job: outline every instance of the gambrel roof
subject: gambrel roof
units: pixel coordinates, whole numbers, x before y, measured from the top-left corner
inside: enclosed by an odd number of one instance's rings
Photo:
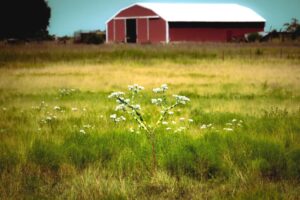
[[[258,14],[251,9],[237,4],[215,4],[193,3],[135,3],[125,8],[118,12],[118,13],[126,9],[136,5],[151,10],[165,20],[169,22],[265,22],[266,20]]]

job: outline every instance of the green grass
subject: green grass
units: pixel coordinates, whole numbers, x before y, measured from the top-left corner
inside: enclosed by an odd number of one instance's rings
[[[300,51],[298,46],[289,45],[187,44],[163,46],[121,46],[59,46],[51,44],[32,44],[25,46],[0,46],[0,199],[298,199],[300,195],[300,73],[299,69]],[[151,157],[151,145],[143,133],[130,133],[133,121],[116,125],[108,118],[114,111],[115,102],[107,98],[110,92],[118,90],[127,90],[127,84],[139,83],[147,89],[138,96],[146,120],[152,121],[160,114],[148,103],[154,95],[150,89],[167,82],[170,88],[169,95],[176,94],[190,96],[191,102],[186,106],[177,108],[170,120],[175,120],[179,126],[188,126],[187,130],[179,133],[160,128],[157,135],[157,152],[158,168],[156,173],[152,174]],[[192,118],[194,123],[179,122],[179,117]],[[212,128],[200,129],[204,125],[212,124]],[[227,131],[223,129],[232,127],[233,131]],[[79,133],[82,128],[87,134]],[[284,54],[278,56],[281,48]]]

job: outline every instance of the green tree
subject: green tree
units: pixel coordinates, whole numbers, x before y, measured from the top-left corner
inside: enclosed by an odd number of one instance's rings
[[[300,27],[299,20],[295,18],[292,18],[290,23],[285,23],[284,26],[286,31],[289,32],[293,33],[292,38],[295,39],[300,36]]]
[[[48,30],[49,22],[51,14],[51,10],[48,4],[45,0],[2,0],[0,8],[0,39],[11,38],[25,39],[36,38],[43,38],[48,37]]]

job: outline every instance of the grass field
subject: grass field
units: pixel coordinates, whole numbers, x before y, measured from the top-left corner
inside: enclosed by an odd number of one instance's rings
[[[296,45],[228,44],[193,44],[129,46],[121,45],[93,46],[41,44],[15,46],[0,45],[0,199],[300,199],[300,47]],[[176,108],[172,118],[178,126],[184,126],[188,128],[181,132],[174,132],[175,127],[168,131],[164,128],[159,129],[156,140],[157,148],[158,169],[154,174],[151,170],[151,145],[143,133],[129,131],[135,125],[131,120],[115,125],[109,117],[114,112],[115,102],[106,97],[113,91],[127,91],[127,86],[136,82],[146,88],[139,97],[146,120],[150,121],[160,115],[150,102],[154,95],[151,89],[167,82],[169,88],[168,95],[177,94],[184,95],[192,99],[186,106]],[[187,122],[190,117],[194,122]],[[179,121],[182,116],[185,120]]]

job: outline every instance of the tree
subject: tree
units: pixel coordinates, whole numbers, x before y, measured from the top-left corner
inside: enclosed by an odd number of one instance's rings
[[[285,22],[284,27],[286,27],[286,31],[289,32],[295,32],[300,27],[299,20],[295,18],[292,18],[290,23],[286,23]]]
[[[44,38],[48,36],[48,29],[51,12],[50,8],[45,0],[4,0],[0,4],[0,39],[11,38],[23,39],[38,38]]]
[[[295,18],[292,18],[291,22],[289,23],[285,23],[284,26],[285,27],[287,32],[289,32],[293,33],[292,38],[295,39],[300,36],[300,27],[299,20]]]

